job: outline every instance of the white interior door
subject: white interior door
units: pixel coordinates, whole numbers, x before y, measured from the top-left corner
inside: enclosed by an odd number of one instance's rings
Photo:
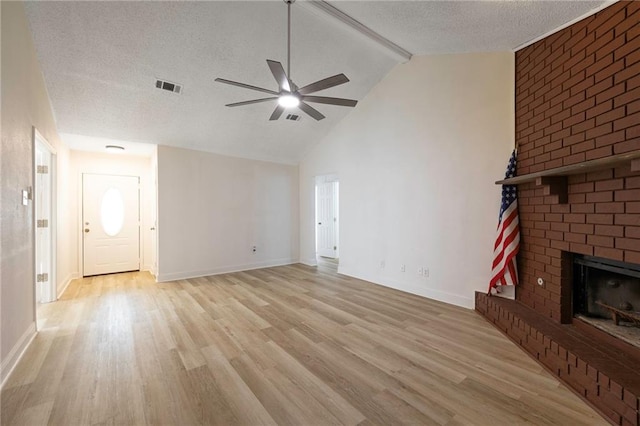
[[[140,224],[139,191],[139,177],[90,174],[83,174],[83,218],[82,222],[83,244],[83,275],[87,276],[138,270],[140,269]]]
[[[36,137],[35,150],[35,164],[36,168],[34,206],[36,226],[35,245],[36,275],[36,302],[41,303],[53,302],[57,299],[53,263],[53,238],[52,227],[55,225],[52,220],[53,216],[52,177],[53,172],[52,161],[52,153],[42,140]]]
[[[338,249],[337,244],[337,211],[337,182],[330,182],[326,183],[319,183],[317,186],[317,198],[316,202],[317,210],[316,214],[317,220],[317,250],[319,256],[331,258],[336,258]]]
[[[152,164],[152,174],[151,179],[154,183],[153,187],[153,191],[150,192],[151,196],[150,205],[152,205],[151,214],[150,238],[151,240],[150,248],[151,268],[152,274],[157,277],[157,203],[157,166],[155,160]]]

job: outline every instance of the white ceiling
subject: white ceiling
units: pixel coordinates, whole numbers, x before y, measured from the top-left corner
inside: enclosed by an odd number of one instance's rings
[[[258,1],[160,2],[26,2],[25,6],[60,133],[72,135],[74,149],[94,147],[103,139],[164,144],[256,159],[295,163],[334,126],[350,112],[351,108],[314,104],[327,118],[318,122],[303,114],[302,121],[268,121],[276,101],[229,109],[223,104],[269,96],[261,93],[213,82],[217,76],[275,90],[277,86],[266,64],[266,58],[286,63],[286,7],[281,0]],[[604,1],[515,1],[335,1],[331,4],[401,47],[415,54],[511,50],[603,5]],[[398,61],[398,57],[300,0],[292,7],[292,79],[299,86],[342,72],[352,81],[317,94],[362,100],[374,85],[383,78]],[[183,93],[178,95],[156,89],[154,85],[156,77],[183,84]]]

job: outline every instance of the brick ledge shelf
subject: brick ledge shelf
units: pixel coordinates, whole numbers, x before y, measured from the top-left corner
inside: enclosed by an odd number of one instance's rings
[[[602,158],[578,163],[514,177],[496,181],[495,184],[504,185],[515,185],[527,183],[536,181],[539,186],[545,179],[555,178],[584,173],[617,167],[625,164],[630,163],[631,167],[631,171],[640,171],[640,151],[634,151]]]
[[[640,359],[626,352],[603,346],[601,342],[571,325],[563,325],[541,315],[532,309],[516,301],[497,297],[491,297],[476,291],[475,308],[479,313],[517,344],[580,396],[594,407],[613,424],[640,426]]]
[[[547,199],[549,204],[566,204],[568,201],[567,180],[567,176],[577,174],[612,168],[627,164],[630,164],[631,171],[640,171],[640,150],[588,161],[546,170],[497,181],[494,183],[502,185],[506,184],[511,185],[515,185],[535,182],[535,185],[543,188],[543,194]]]

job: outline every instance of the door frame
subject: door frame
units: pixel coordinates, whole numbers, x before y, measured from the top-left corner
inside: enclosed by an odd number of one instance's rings
[[[49,221],[51,239],[49,243],[50,271],[50,275],[46,293],[50,295],[48,302],[52,302],[57,300],[57,206],[57,151],[37,129],[34,125],[32,128],[33,154],[33,168],[32,172],[33,185],[33,189],[31,198],[32,202],[33,243],[34,251],[34,271],[32,280],[34,284],[34,313],[39,302],[37,299],[37,272],[38,248],[36,204],[37,196],[39,190],[38,186],[37,171],[37,152],[38,146],[50,152],[50,191],[51,209]]]
[[[143,228],[142,205],[142,197],[143,193],[142,186],[142,177],[138,174],[103,173],[81,170],[79,174],[78,197],[78,257],[79,273],[80,277],[84,277],[84,237],[83,233],[84,226],[83,222],[84,218],[83,216],[84,196],[83,188],[84,182],[83,178],[85,174],[112,176],[134,177],[138,178],[138,216],[139,220],[138,235],[138,246],[139,270],[143,271],[143,240],[142,236]]]
[[[317,190],[319,184],[330,183],[334,182],[338,184],[335,193],[335,210],[336,214],[335,233],[336,250],[335,259],[339,259],[340,251],[340,216],[339,209],[340,211],[339,194],[340,191],[339,186],[339,178],[337,173],[330,173],[332,174],[319,175],[315,176],[314,183],[314,239],[315,241],[314,248],[316,263],[319,256],[318,253],[318,205]]]

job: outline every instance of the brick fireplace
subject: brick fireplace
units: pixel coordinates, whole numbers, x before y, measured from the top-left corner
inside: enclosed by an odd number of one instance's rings
[[[522,239],[518,263],[521,283],[516,290],[516,302],[476,294],[476,309],[491,321],[614,423],[640,425],[638,398],[640,391],[640,350],[574,317],[574,275],[576,259],[605,259],[617,265],[630,265],[630,269],[640,267],[640,168],[637,160],[621,162],[586,173],[547,177],[518,185],[518,192]],[[516,53],[516,142],[518,146],[518,176],[584,164],[594,160],[621,157],[621,154],[640,152],[640,2],[619,2],[521,50]]]

